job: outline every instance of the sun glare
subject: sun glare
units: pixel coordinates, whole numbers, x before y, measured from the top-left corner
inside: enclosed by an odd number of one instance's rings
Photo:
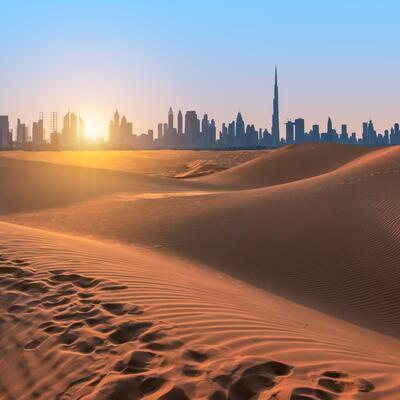
[[[90,117],[85,120],[86,125],[86,137],[90,139],[95,139],[101,136],[102,134],[102,126],[100,120],[94,117]]]

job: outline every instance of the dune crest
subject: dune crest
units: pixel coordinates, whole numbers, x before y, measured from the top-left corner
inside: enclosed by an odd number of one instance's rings
[[[374,152],[377,148],[358,147],[346,146],[335,144],[316,144],[300,145],[296,144],[287,146],[267,153],[248,162],[240,164],[227,170],[202,178],[201,181],[206,183],[235,189],[240,188],[254,188],[270,186],[282,184],[300,180],[324,174],[333,171],[346,164],[364,155]]]

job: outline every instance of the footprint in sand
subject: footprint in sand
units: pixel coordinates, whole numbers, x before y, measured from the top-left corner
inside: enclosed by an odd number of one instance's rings
[[[132,341],[137,339],[140,334],[146,329],[150,328],[153,324],[149,322],[139,322],[135,323],[131,322],[124,322],[117,327],[114,332],[110,334],[108,338],[111,343],[116,344],[120,344]]]
[[[25,345],[24,348],[26,350],[32,350],[36,349],[42,344],[43,340],[35,339]]]
[[[244,370],[239,378],[233,382],[229,389],[228,398],[232,400],[249,400],[267,389],[276,386],[276,377],[288,376],[294,368],[286,364],[275,361],[270,361],[262,363],[250,367]]]
[[[370,382],[364,379],[355,377],[350,375],[346,373],[335,371],[325,371],[322,376],[318,381],[319,385],[335,393],[340,393],[352,391],[363,392],[369,392],[374,389],[374,385]]]

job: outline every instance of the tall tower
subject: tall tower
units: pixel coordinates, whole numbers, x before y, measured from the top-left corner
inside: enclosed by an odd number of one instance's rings
[[[79,137],[84,140],[86,136],[86,125],[84,120],[79,114]]]
[[[280,139],[279,126],[279,110],[278,89],[277,73],[277,69],[275,66],[275,72],[274,93],[273,104],[272,125],[272,131],[271,129],[272,137],[272,141],[274,146],[280,145],[279,144]]]
[[[57,133],[57,112],[52,112],[51,115],[51,128],[50,126],[51,133]]]
[[[183,116],[181,110],[179,110],[177,119],[178,127],[178,135],[182,135],[183,133]]]
[[[245,142],[245,125],[244,121],[240,112],[238,112],[236,120],[236,145],[240,147],[244,146]]]
[[[172,134],[173,127],[174,129],[173,116],[173,112],[172,107],[169,108],[168,117],[168,128],[171,132]]]

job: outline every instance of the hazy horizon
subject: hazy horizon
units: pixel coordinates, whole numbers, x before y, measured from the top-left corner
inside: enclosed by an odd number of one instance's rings
[[[68,107],[85,118],[101,123],[102,135],[107,135],[108,122],[116,108],[134,124],[134,134],[140,134],[156,127],[157,123],[166,121],[169,105],[174,111],[195,109],[201,116],[204,112],[216,120],[219,131],[221,122],[232,121],[240,109],[246,122],[271,130],[274,65],[278,65],[280,94],[281,136],[284,122],[289,118],[304,117],[307,127],[316,122],[324,128],[329,115],[337,128],[342,123],[349,124],[349,132],[355,131],[360,134],[362,121],[372,119],[379,132],[400,120],[397,108],[397,97],[400,85],[397,75],[400,62],[397,53],[397,17],[400,5],[391,0],[381,4],[370,1],[333,2],[329,5],[314,1],[293,2],[228,2],[130,1],[96,2],[60,1],[56,3],[44,0],[28,4],[22,1],[2,1],[3,21],[0,38],[3,54],[0,77],[3,95],[0,100],[0,114],[9,114],[12,128],[19,117],[31,126],[40,111],[45,113],[45,127],[48,132],[50,111],[57,111],[59,127]]]

